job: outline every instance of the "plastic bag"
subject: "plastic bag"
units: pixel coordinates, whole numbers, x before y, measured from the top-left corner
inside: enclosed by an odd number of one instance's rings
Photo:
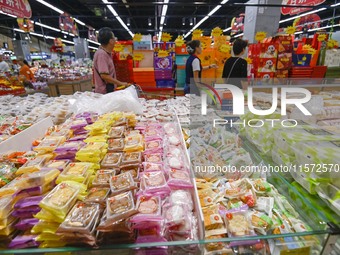
[[[76,99],[69,100],[71,105],[70,109],[75,113],[89,112],[94,109],[96,109],[96,112],[101,115],[102,114],[114,111],[122,111],[133,112],[137,114],[142,114],[142,110],[143,108],[139,101],[138,96],[136,90],[132,85],[126,89],[100,96],[97,98],[90,97],[85,95]]]

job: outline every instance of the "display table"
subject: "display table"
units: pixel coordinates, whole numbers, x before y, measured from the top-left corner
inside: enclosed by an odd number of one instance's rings
[[[71,95],[78,91],[84,92],[87,91],[92,91],[92,80],[90,77],[86,77],[86,79],[82,79],[71,81],[54,80],[50,80],[48,83],[49,89],[50,89],[49,96],[54,97],[56,97],[62,95]]]

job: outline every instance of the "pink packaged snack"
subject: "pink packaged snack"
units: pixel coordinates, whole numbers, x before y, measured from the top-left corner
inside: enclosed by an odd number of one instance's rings
[[[147,127],[143,132],[144,136],[146,137],[150,137],[157,138],[155,137],[162,138],[163,134],[163,133],[162,129],[159,129]]]
[[[185,167],[184,163],[182,159],[182,157],[175,157],[171,156],[166,159],[167,165],[172,169],[176,169],[180,170]]]
[[[158,171],[162,171],[164,167],[162,163],[156,163],[146,162],[141,163],[143,164],[144,171],[147,172]]]
[[[167,242],[167,241],[162,235],[157,227],[151,227],[153,228],[143,229],[139,229],[138,232],[138,236],[136,240],[136,243],[140,243],[159,242]],[[157,254],[159,254],[158,252]]]
[[[178,146],[181,144],[181,140],[179,136],[174,134],[169,136],[168,137],[167,142],[168,140],[169,145]]]
[[[154,139],[152,140],[146,141],[145,146],[145,153],[162,153],[163,151],[163,147],[162,140],[160,139]]]
[[[161,198],[158,196],[148,196],[144,195],[138,197],[136,208],[138,210],[138,214],[134,216],[130,221],[134,223],[144,221],[150,222],[148,221],[152,220],[162,219],[161,212]]]
[[[163,172],[157,171],[153,172],[149,172],[143,173],[142,179],[141,182],[142,182],[146,193],[150,194],[154,194],[158,192],[167,192],[169,191],[169,187],[168,186],[164,175]]]
[[[168,205],[164,207],[163,214],[165,222],[165,224],[169,227],[181,225],[184,225],[187,220],[187,215],[190,211],[189,210],[186,206],[180,205]]]
[[[186,205],[191,212],[193,209],[193,203],[192,196],[190,192],[186,190],[175,190],[177,191],[172,191],[169,197],[169,203],[172,205],[178,205],[182,206]]]
[[[176,126],[172,123],[166,123],[164,126],[164,130],[167,135],[172,135],[176,133]]]
[[[39,242],[35,241],[36,237],[37,236],[28,234],[26,235],[19,235],[14,238],[9,245],[8,248],[13,249],[17,249],[30,248],[37,247],[41,244]]]
[[[188,172],[181,170],[175,169],[171,169],[169,173],[169,177],[168,184],[171,189],[189,189],[193,188],[193,185],[190,177]]]
[[[166,156],[169,157],[180,157],[184,154],[183,150],[179,147],[171,145],[167,147]]]
[[[156,163],[162,163],[163,161],[162,153],[152,153],[150,154],[146,154],[144,155],[145,159],[145,162]]]
[[[16,229],[24,231],[27,230],[31,229],[31,228],[39,222],[39,219],[33,218],[27,218],[25,219],[21,219],[15,226]]]

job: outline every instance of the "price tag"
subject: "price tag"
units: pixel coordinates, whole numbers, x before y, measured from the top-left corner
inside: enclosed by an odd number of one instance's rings
[[[260,42],[264,39],[266,38],[267,34],[266,32],[260,31],[261,32],[257,32],[255,36],[256,41]]]

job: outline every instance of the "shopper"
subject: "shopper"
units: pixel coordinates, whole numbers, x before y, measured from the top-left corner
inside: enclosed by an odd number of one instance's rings
[[[60,59],[59,63],[60,61],[60,67],[63,68],[65,67],[65,60],[64,59]]]
[[[116,74],[112,56],[112,52],[116,41],[116,39],[113,33],[110,28],[106,27],[100,29],[98,35],[98,42],[101,44],[94,56],[93,65],[95,89],[95,92],[103,94],[113,92],[118,86],[120,87],[122,86],[127,87],[129,84],[125,82],[118,81],[116,78]]]
[[[234,57],[231,57],[225,62],[223,71],[222,76],[222,78],[225,78],[225,82],[230,84],[230,83],[239,87],[242,88],[242,83],[241,79],[243,78],[247,78],[247,61],[241,57],[244,55],[244,54],[248,45],[247,41],[245,41],[241,39],[236,39],[233,44],[233,51]]]
[[[3,59],[3,55],[1,53],[0,56],[0,73],[9,72],[10,70],[10,68],[7,62]]]
[[[34,75],[32,71],[30,69],[28,62],[22,58],[19,58],[18,61],[18,63],[20,67],[19,74],[24,77],[24,82],[30,82],[35,81]]]
[[[191,93],[195,94],[199,94],[199,89],[198,91],[199,84],[201,78],[202,70],[204,70],[212,68],[216,68],[218,67],[214,64],[208,66],[202,67],[201,62],[197,55],[201,54],[202,52],[201,42],[198,40],[193,40],[189,42],[188,42],[186,47],[187,51],[190,55],[186,62],[186,77],[184,91],[185,94]],[[190,88],[193,88],[193,91],[190,91]]]

